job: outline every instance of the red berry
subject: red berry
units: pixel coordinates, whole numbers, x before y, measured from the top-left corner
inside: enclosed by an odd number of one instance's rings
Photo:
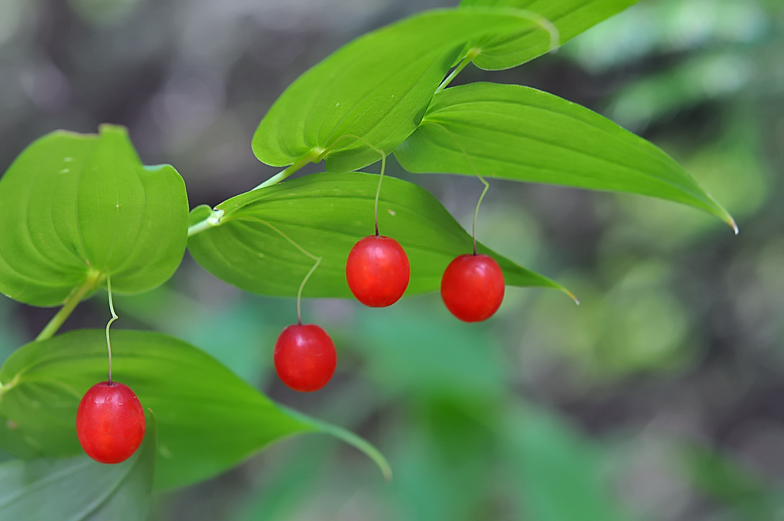
[[[76,419],[77,436],[85,452],[93,459],[102,463],[119,463],[129,458],[139,447],[143,439],[146,425],[144,411],[135,393],[124,384],[115,382],[101,382],[90,388],[85,394],[79,404]]]
[[[406,253],[397,241],[391,238],[383,236],[368,236],[357,242],[349,253],[346,266],[346,276],[349,287],[354,296],[362,303],[371,307],[385,307],[394,304],[403,294],[408,286],[410,275],[410,266]]]
[[[274,362],[276,371],[280,379],[291,389],[302,392],[307,392],[319,390],[329,382],[335,370],[337,358],[334,343],[327,333],[319,326],[312,324],[295,324],[287,327],[283,330],[276,341],[274,353]]]
[[[502,303],[505,289],[503,273],[496,261],[490,256],[481,254],[477,255],[465,254],[457,257],[447,267],[443,275],[441,285],[441,295],[446,306],[453,315],[466,322],[475,322],[485,320],[494,314]]]

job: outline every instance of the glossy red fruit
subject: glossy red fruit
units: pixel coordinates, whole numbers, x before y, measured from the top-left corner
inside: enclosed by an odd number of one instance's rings
[[[357,242],[349,253],[346,266],[346,276],[349,287],[354,296],[362,303],[371,307],[385,307],[394,304],[404,293],[409,283],[410,275],[410,266],[406,253],[397,241],[391,238],[383,236],[368,236]]]
[[[96,461],[109,464],[122,462],[130,457],[139,447],[143,439],[146,425],[144,411],[135,393],[124,384],[115,382],[101,382],[90,388],[80,402],[77,413],[76,422],[77,435],[81,445],[87,454]]]
[[[505,290],[505,284],[502,270],[492,257],[483,254],[477,255],[465,254],[457,257],[447,267],[443,275],[441,285],[441,295],[446,306],[453,315],[466,322],[475,322],[485,320],[494,314],[502,303]]]
[[[274,366],[279,377],[289,388],[302,392],[318,391],[328,383],[335,371],[337,358],[334,343],[327,333],[319,326],[312,324],[296,324],[287,327],[283,330],[276,341],[274,353]]]

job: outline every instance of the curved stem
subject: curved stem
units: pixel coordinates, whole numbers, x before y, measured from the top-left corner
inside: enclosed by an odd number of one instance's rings
[[[480,196],[476,206],[473,218],[473,226],[472,230],[473,242],[473,253],[475,257],[477,254],[477,238],[476,228],[478,213],[481,203],[487,192],[489,188],[489,184],[481,175],[477,173],[478,179],[484,184],[484,188]]]
[[[381,165],[380,176],[374,203],[374,215],[375,235],[379,237],[378,214],[378,205],[382,181],[385,172],[386,158],[386,153],[382,150],[372,145],[364,139],[358,136],[351,134],[345,134],[333,143],[332,147],[341,140],[345,138],[351,138],[363,142],[368,147],[376,152],[380,155],[382,164]]]
[[[323,258],[315,256],[306,250],[278,228],[267,222],[258,218],[254,218],[259,222],[267,226],[280,235],[302,253],[315,261],[313,266],[303,279],[299,287],[297,295],[297,312],[298,324],[302,326],[301,305],[301,298],[304,287],[309,278],[319,265]]]
[[[87,293],[96,288],[101,276],[99,271],[89,275],[82,285],[76,288],[68,297],[61,308],[39,334],[35,340],[38,341],[49,339],[54,335]]]
[[[110,337],[110,328],[113,322],[119,318],[116,313],[113,304],[113,299],[111,287],[111,281],[110,276],[107,276],[107,287],[110,311],[111,311],[112,317],[108,322],[106,326],[106,336],[108,355],[108,382],[110,386],[112,383],[112,353]]]
[[[306,283],[312,274],[317,268],[322,260],[322,257],[315,257],[315,262],[310,270],[303,279],[298,289],[297,298],[297,314],[298,324],[302,326],[301,302],[301,298],[304,287]]]
[[[489,184],[479,172],[465,149],[457,138],[445,127],[439,123],[429,122],[424,122],[427,124],[431,124],[441,128],[443,130],[453,139],[462,152],[466,160],[480,181],[484,184],[484,188],[481,194],[476,207],[473,218],[473,226],[472,230],[473,242],[473,254],[477,255],[476,225],[479,208],[489,188]]]

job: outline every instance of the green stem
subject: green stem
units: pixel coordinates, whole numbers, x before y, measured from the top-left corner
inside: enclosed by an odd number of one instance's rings
[[[251,191],[268,187],[276,184],[282,181],[306,165],[311,162],[319,162],[323,157],[326,151],[324,148],[317,147],[301,157],[297,161],[280,172],[254,188]]]
[[[113,300],[110,276],[107,276],[107,289],[109,302],[109,306],[112,317],[108,322],[106,326],[106,337],[108,353],[108,381],[109,385],[112,385],[112,353],[110,337],[110,326],[119,318],[115,311],[113,304]]]
[[[473,225],[472,229],[473,241],[473,253],[475,257],[477,254],[477,237],[476,228],[479,208],[489,188],[489,184],[481,175],[477,173],[478,179],[484,184],[484,188],[480,196],[476,206],[473,218]]]
[[[315,256],[306,250],[295,241],[279,229],[266,221],[259,218],[254,219],[265,225],[280,235],[302,253],[315,261],[313,266],[303,279],[299,287],[297,295],[297,312],[298,324],[302,325],[301,303],[302,293],[306,283],[315,270],[316,270],[323,258]]]
[[[381,187],[385,170],[385,164],[386,156],[382,155],[382,163],[380,171],[379,181],[377,187],[377,191],[375,196],[374,211],[375,234],[378,238],[379,235],[378,214],[378,206],[380,194]]]
[[[196,223],[188,228],[188,237],[199,233],[213,227],[220,225],[220,220],[224,214],[224,210],[213,210],[209,217],[200,222]]]
[[[252,189],[252,191],[268,187],[276,184],[282,181],[306,165],[311,162],[319,162],[327,151],[324,148],[316,147],[296,161],[296,162]],[[188,228],[188,237],[195,235],[213,227],[220,225],[220,220],[224,214],[223,210],[214,210],[210,216],[202,221],[193,225]]]
[[[472,48],[461,61],[458,65],[443,81],[436,90],[434,94],[437,94],[445,89],[458,74],[479,54],[479,50]]]
[[[36,341],[46,340],[50,338],[54,335],[87,293],[96,288],[101,277],[101,273],[97,271],[89,274],[85,282],[69,295],[63,306],[50,321],[36,338]]]

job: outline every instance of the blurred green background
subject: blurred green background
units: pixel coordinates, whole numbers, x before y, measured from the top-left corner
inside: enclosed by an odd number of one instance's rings
[[[784,3],[780,0],[645,0],[549,55],[517,69],[489,74],[470,67],[455,82],[486,80],[535,86],[592,108],[661,146],[678,160],[737,218],[741,232],[737,237],[716,218],[668,202],[555,187],[494,181],[480,213],[478,235],[488,246],[566,285],[582,300],[579,307],[557,291],[510,288],[500,312],[484,324],[466,325],[451,317],[436,294],[403,300],[390,309],[374,310],[349,301],[321,300],[304,303],[305,320],[322,324],[334,337],[340,354],[337,375],[322,392],[302,396],[283,387],[271,371],[272,348],[278,331],[295,320],[295,301],[247,295],[213,278],[188,258],[168,285],[144,296],[116,299],[121,328],[153,328],[192,341],[280,402],[347,427],[370,439],[389,457],[396,477],[388,484],[368,459],[327,437],[307,436],[282,442],[221,477],[159,497],[154,520],[517,520],[538,521],[711,520],[784,520],[784,126]],[[0,168],[4,171],[26,144],[57,128],[93,133],[102,121],[126,125],[145,164],[172,163],[186,179],[191,205],[214,204],[252,187],[275,172],[253,158],[250,136],[271,103],[298,74],[355,36],[423,9],[450,5],[436,0],[0,0]],[[430,188],[467,229],[482,185],[475,179],[455,176],[413,176],[391,163],[388,172]],[[21,305],[0,299],[0,359],[37,334],[54,312]],[[78,308],[63,328],[103,327],[109,315],[102,295]]]

